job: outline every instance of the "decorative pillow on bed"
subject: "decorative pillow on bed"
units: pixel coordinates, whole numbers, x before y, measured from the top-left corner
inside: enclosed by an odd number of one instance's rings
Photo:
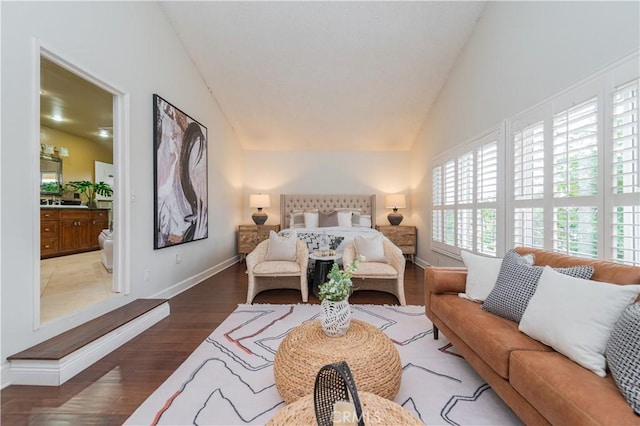
[[[265,259],[267,261],[296,261],[296,246],[298,238],[296,232],[292,232],[285,236],[281,236],[270,230],[268,250]]]
[[[549,346],[601,377],[605,377],[605,349],[613,328],[622,313],[635,299],[640,291],[640,285],[619,285],[577,278],[564,275],[546,266],[541,274],[537,287],[522,317],[519,327],[520,331]]]
[[[359,224],[356,226],[362,227],[372,228],[372,224],[371,215],[369,215],[361,214]]]
[[[513,249],[504,256],[496,283],[481,307],[484,310],[519,323],[531,298],[536,290],[537,283],[545,267],[541,266],[529,265],[526,260]],[[590,279],[593,273],[593,267],[583,265],[565,268],[556,268],[555,270],[566,275],[584,279]]]
[[[334,211],[328,214],[320,213],[319,214],[319,227],[333,227],[338,226],[338,212]]]
[[[338,210],[337,213],[338,222],[338,226],[343,227],[351,227],[352,225],[352,212],[349,210]]]
[[[313,211],[314,210],[308,210],[304,212],[304,218],[305,228],[318,228],[319,224],[319,214],[317,210]]]
[[[621,391],[626,400],[632,407],[635,413],[640,415],[640,303],[634,303],[626,308],[614,326],[607,344],[605,352],[606,361],[616,384]]]
[[[290,224],[290,228],[303,228],[305,225],[304,215],[304,211],[302,210],[294,210],[291,214]]]
[[[381,234],[377,234],[372,236],[366,236],[356,235],[354,238],[354,242],[356,250],[356,255],[359,257],[364,257],[364,261],[369,262],[377,262],[388,263],[388,261],[384,254],[383,235]]]
[[[361,218],[361,209],[352,209],[351,225],[353,226],[357,226],[360,224]]]

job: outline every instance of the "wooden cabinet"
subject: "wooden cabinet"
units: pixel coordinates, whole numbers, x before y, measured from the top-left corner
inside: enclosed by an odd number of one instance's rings
[[[388,238],[392,242],[402,250],[403,254],[409,255],[413,262],[413,257],[417,251],[417,230],[415,226],[394,226],[390,225],[388,226],[378,226],[375,228]]]
[[[280,230],[280,225],[240,225],[238,229],[237,241],[238,245],[238,252],[242,258],[255,249],[256,246],[262,241],[269,238],[270,231],[279,232]]]
[[[41,258],[49,257],[58,253],[59,249],[59,211],[51,209],[47,209],[45,210],[41,210],[40,219],[40,227],[41,237],[40,241],[41,245]]]
[[[103,229],[108,228],[108,209],[41,208],[41,258],[45,258],[77,253],[99,249],[98,236]]]

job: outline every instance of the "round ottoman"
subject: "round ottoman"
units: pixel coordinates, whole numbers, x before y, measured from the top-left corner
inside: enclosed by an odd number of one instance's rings
[[[352,319],[349,329],[345,335],[340,337],[329,337],[323,332],[319,320],[309,321],[292,330],[283,340],[277,350],[274,361],[274,377],[277,390],[285,402],[290,403],[306,395],[313,393],[316,376],[323,365],[346,360],[352,373],[358,391],[367,391],[388,399],[393,399],[399,390],[402,372],[402,367],[399,354],[392,341],[379,329],[363,321]]]
[[[396,403],[368,392],[362,392],[358,391],[358,396],[361,404],[363,415],[364,425],[424,425],[421,421]],[[307,425],[317,425],[314,408],[313,393],[303,397],[281,409],[267,424],[272,426]]]

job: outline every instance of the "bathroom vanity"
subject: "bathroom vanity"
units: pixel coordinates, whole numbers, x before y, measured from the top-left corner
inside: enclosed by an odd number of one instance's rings
[[[100,249],[98,237],[102,230],[109,227],[109,209],[89,209],[85,206],[41,206],[40,211],[41,243],[41,258],[47,258],[96,250]]]

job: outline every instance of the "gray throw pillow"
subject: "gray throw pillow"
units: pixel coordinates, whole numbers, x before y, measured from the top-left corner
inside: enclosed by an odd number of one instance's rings
[[[503,259],[496,283],[493,289],[489,294],[481,307],[484,310],[519,323],[530,300],[535,292],[539,278],[544,270],[544,266],[529,265],[526,260],[513,249],[507,253]],[[554,268],[555,271],[574,277],[584,279],[590,279],[593,273],[593,267],[580,265],[566,268]]]
[[[334,227],[338,226],[338,218],[337,213],[338,212],[334,211],[328,214],[320,213],[319,214],[319,227]]]
[[[606,347],[605,354],[606,360],[614,380],[626,400],[631,406],[636,414],[640,415],[640,303],[634,303],[625,309],[617,321],[612,331]]]

